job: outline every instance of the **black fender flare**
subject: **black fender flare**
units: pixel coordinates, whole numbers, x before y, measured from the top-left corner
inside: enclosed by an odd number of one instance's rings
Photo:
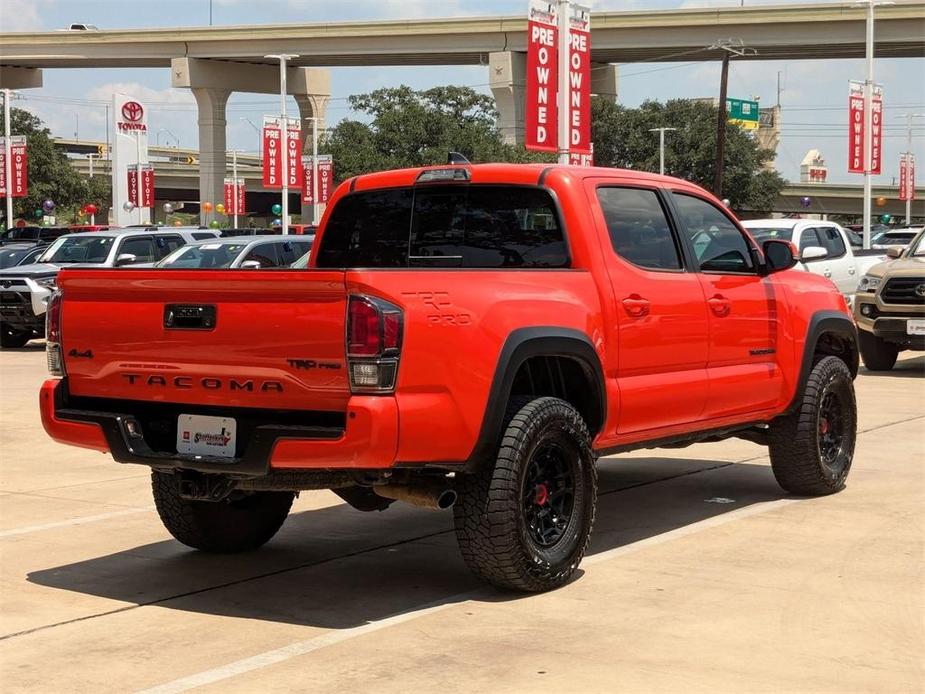
[[[814,313],[809,322],[801,360],[799,377],[795,394],[785,413],[792,413],[799,405],[813,365],[815,351],[821,337],[825,334],[834,334],[846,341],[849,346],[849,354],[845,355],[845,360],[853,379],[857,376],[859,365],[859,355],[857,329],[855,324],[849,316],[841,312],[833,310],[825,310]]]
[[[487,400],[478,438],[465,464],[466,471],[474,470],[480,463],[493,457],[501,437],[507,405],[511,395],[514,379],[519,369],[527,359],[538,356],[569,357],[581,366],[593,388],[599,414],[598,421],[586,422],[593,436],[602,429],[607,416],[606,390],[603,369],[598,354],[588,336],[580,331],[570,328],[551,326],[516,328],[506,339],[499,355]]]

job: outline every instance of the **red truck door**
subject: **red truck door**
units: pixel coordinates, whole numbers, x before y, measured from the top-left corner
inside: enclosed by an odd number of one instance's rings
[[[774,407],[782,389],[782,373],[779,363],[781,312],[786,312],[786,306],[772,280],[758,274],[750,250],[750,242],[734,221],[721,209],[705,198],[676,191],[671,196],[690,248],[697,261],[708,308],[710,327],[708,371],[709,375],[709,393],[704,418],[708,419],[762,410]]]
[[[616,433],[623,434],[687,423],[700,420],[707,398],[707,360],[708,318],[703,292],[696,274],[686,267],[680,239],[670,224],[662,192],[625,182],[596,179],[586,183],[616,306],[616,324],[607,326],[609,340],[617,344],[616,376],[621,405]]]

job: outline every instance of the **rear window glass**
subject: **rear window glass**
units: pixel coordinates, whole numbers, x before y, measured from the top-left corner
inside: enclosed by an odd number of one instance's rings
[[[792,241],[793,227],[764,227],[746,226],[746,229],[753,238],[760,242],[773,239],[777,240]]]
[[[432,185],[355,193],[341,200],[333,210],[318,251],[317,267],[359,267],[382,268],[414,267],[507,268],[560,268],[569,266],[568,250],[550,194],[540,189],[510,186],[466,185]]]

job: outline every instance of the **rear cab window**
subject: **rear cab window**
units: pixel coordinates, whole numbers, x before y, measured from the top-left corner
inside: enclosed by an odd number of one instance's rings
[[[655,190],[608,186],[602,186],[597,189],[598,198],[614,251],[620,257],[636,266],[649,270],[682,270],[681,254],[667,217]]]
[[[351,194],[339,201],[329,219],[317,253],[316,266],[320,268],[563,268],[570,266],[568,248],[552,196],[543,189],[526,186],[471,184],[436,184],[366,191]]]

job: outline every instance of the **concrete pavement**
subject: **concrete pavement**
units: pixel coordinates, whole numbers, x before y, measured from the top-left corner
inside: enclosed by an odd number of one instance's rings
[[[551,594],[524,597],[487,589],[469,576],[456,551],[450,514],[397,506],[384,513],[362,514],[327,492],[302,493],[281,533],[259,553],[226,557],[193,553],[169,537],[152,508],[147,470],[113,463],[108,456],[57,445],[45,437],[38,418],[36,389],[44,376],[44,355],[38,342],[25,349],[0,352],[0,426],[0,678],[5,692],[116,691],[234,691],[520,692],[537,689],[564,692],[925,692],[925,556],[925,357],[906,358],[889,374],[862,373],[857,382],[861,435],[847,490],[819,500],[790,498],[776,486],[762,447],[736,440],[670,451],[646,451],[601,461],[599,514],[591,549],[578,580]]]

